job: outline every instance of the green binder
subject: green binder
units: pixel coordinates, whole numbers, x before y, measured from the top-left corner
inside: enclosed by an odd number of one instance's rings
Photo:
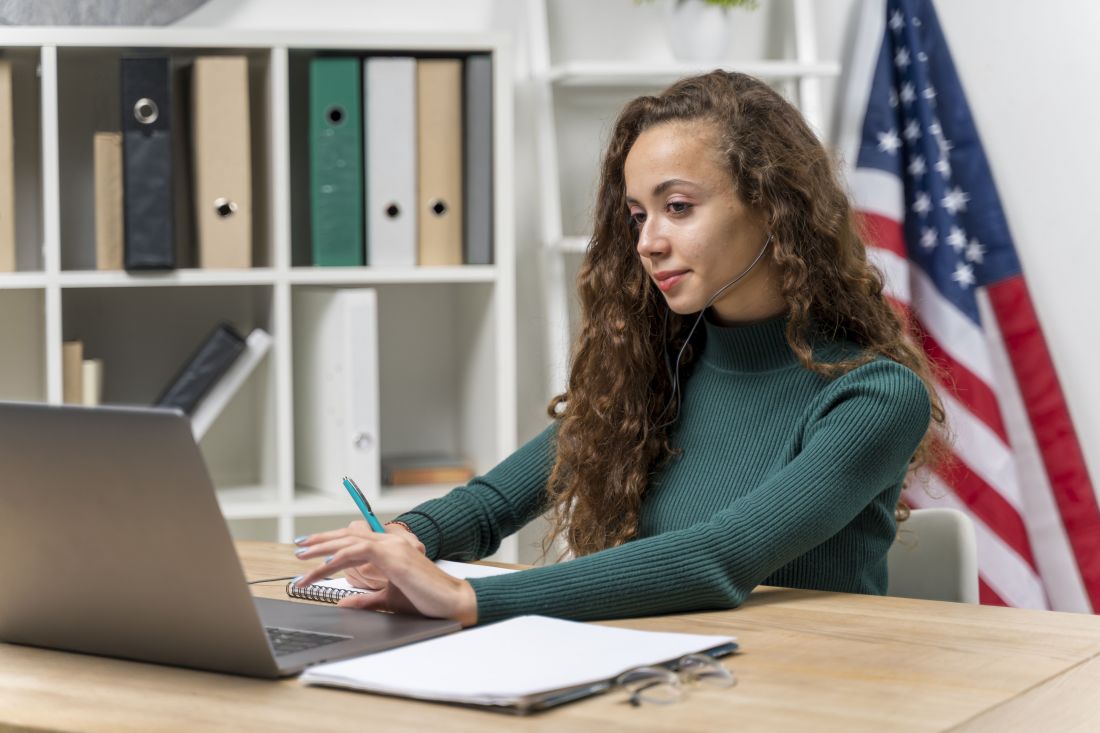
[[[311,225],[313,264],[323,266],[364,266],[363,217],[364,195],[363,187],[361,62],[356,58],[325,57],[312,59],[310,63],[310,113]]]

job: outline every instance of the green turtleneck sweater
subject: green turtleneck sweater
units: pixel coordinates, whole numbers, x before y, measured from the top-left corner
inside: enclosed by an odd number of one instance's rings
[[[687,384],[672,443],[683,452],[655,475],[643,498],[638,537],[624,545],[568,561],[512,574],[470,580],[477,596],[479,624],[530,613],[577,619],[609,618],[737,607],[758,584],[877,594],[887,591],[886,555],[896,533],[894,510],[909,461],[929,425],[930,403],[924,384],[909,368],[881,358],[830,381],[800,366],[784,339],[785,318],[746,326],[723,329],[706,321],[706,344]],[[490,555],[503,539],[545,511],[545,488],[553,461],[555,426],[551,426],[485,475],[399,517],[423,542],[429,557],[468,560]],[[833,360],[859,353],[851,344],[836,343],[817,348],[818,359]]]

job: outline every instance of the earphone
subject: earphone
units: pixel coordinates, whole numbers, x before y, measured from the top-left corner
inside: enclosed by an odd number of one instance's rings
[[[675,402],[676,410],[671,419],[659,425],[657,429],[661,429],[675,423],[679,416],[680,406],[678,399],[680,392],[679,374],[682,357],[695,331],[706,311],[723,293],[736,284],[749,274],[762,258],[772,240],[773,235],[769,234],[767,239],[754,259],[742,273],[720,288],[712,295],[700,310],[677,356],[674,369],[668,358],[667,347],[665,351],[665,361],[672,385],[672,393],[669,401],[662,410],[660,415],[664,415]],[[667,326],[669,309],[665,308],[662,329],[662,335],[667,334]]]

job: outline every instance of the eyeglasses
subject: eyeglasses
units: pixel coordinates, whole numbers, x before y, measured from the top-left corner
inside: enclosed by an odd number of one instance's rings
[[[649,666],[636,668],[621,675],[615,680],[615,686],[628,692],[630,705],[637,707],[643,703],[670,704],[682,700],[686,694],[686,685],[697,683],[716,688],[729,688],[736,684],[736,676],[717,659],[703,654],[693,654],[681,658],[671,668],[659,666]]]

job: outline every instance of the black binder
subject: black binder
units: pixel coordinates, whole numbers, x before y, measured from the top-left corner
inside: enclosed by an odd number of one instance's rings
[[[220,323],[203,342],[155,403],[157,406],[178,407],[190,416],[201,400],[225,373],[246,347],[245,339],[228,323]]]
[[[127,270],[158,269],[174,269],[176,265],[174,234],[172,167],[172,107],[170,77],[170,61],[166,56],[121,59],[121,127],[123,134],[124,220],[124,265]]]

